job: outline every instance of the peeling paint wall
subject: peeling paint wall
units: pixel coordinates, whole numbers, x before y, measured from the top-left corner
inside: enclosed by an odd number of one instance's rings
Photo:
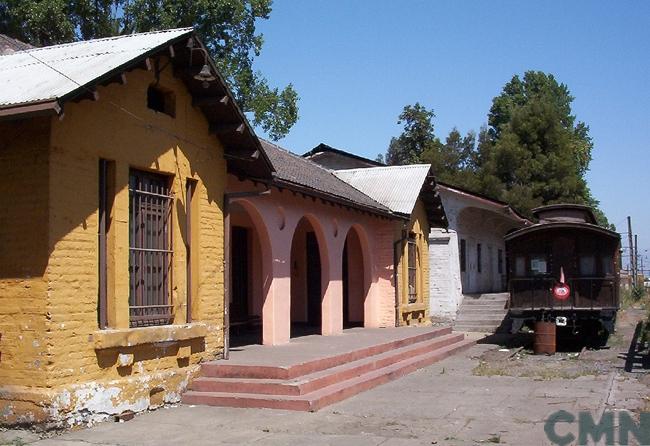
[[[127,85],[113,84],[98,88],[99,100],[65,104],[65,117],[0,124],[0,168],[13,173],[0,179],[0,239],[2,243],[0,289],[0,424],[40,422],[52,425],[69,425],[131,410],[138,411],[167,402],[176,402],[201,361],[219,356],[223,347],[223,195],[227,171],[220,142],[209,134],[207,120],[192,104],[183,82],[173,77],[170,64],[160,75],[160,86],[175,92],[176,112],[175,118],[147,108],[147,87],[155,81],[153,72],[138,69],[127,73]],[[173,270],[172,295],[177,331],[159,327],[130,329],[128,303],[129,204],[128,179],[130,167],[173,176]],[[98,331],[98,193],[100,157],[114,161],[115,198],[108,237],[109,330]],[[193,324],[186,324],[185,179],[197,179],[197,206],[193,209],[192,308]]]

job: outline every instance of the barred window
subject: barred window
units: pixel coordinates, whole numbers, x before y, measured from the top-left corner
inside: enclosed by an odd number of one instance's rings
[[[131,170],[129,182],[129,203],[130,207],[129,220],[129,262],[130,284],[129,302],[130,326],[135,327],[170,324],[173,318],[170,294],[171,284],[172,251],[171,228],[171,213],[173,201],[169,185],[169,178],[163,175],[135,170]]]

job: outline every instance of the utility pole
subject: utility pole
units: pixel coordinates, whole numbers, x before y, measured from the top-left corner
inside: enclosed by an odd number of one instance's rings
[[[630,271],[632,278],[632,286],[636,286],[635,262],[634,251],[633,239],[631,219],[629,215],[627,218],[628,228],[628,232],[629,254],[629,265],[628,267]]]

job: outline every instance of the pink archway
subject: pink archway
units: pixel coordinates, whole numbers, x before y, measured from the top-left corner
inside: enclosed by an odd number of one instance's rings
[[[357,326],[371,326],[370,292],[372,281],[372,261],[367,234],[361,225],[355,224],[349,228],[346,236],[342,256],[343,306],[343,312],[344,326],[350,327]]]
[[[262,216],[254,204],[245,199],[236,199],[231,203],[229,212],[230,226],[230,239],[229,260],[230,284],[228,298],[231,339],[232,344],[232,334],[246,333],[245,343],[262,342],[261,332],[253,336],[255,330],[263,320],[263,310],[273,279],[272,256],[272,248],[267,227]]]
[[[290,256],[291,280],[290,290],[291,308],[292,336],[311,333],[325,334],[328,314],[324,307],[325,299],[330,277],[329,254],[328,241],[323,227],[313,215],[308,214],[300,218],[293,231]]]

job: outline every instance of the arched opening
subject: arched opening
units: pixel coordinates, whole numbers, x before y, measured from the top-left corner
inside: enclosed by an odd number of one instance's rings
[[[323,278],[328,276],[324,273],[325,265],[323,253],[324,247],[319,242],[319,237],[315,228],[308,218],[304,217],[297,224],[292,241],[291,256],[291,337],[313,334],[321,334],[322,316],[322,302],[324,294]]]
[[[230,347],[262,343],[262,311],[264,300],[270,281],[270,267],[268,263],[271,257],[268,236],[259,216],[250,203],[243,201],[232,202],[229,209],[230,221],[230,277],[229,308],[229,321]]]
[[[364,256],[364,251],[361,239],[358,231],[354,227],[349,230],[344,244],[342,265],[343,295],[343,327],[347,328],[364,326],[366,321],[365,307],[370,285],[369,275],[367,271],[368,261]]]

